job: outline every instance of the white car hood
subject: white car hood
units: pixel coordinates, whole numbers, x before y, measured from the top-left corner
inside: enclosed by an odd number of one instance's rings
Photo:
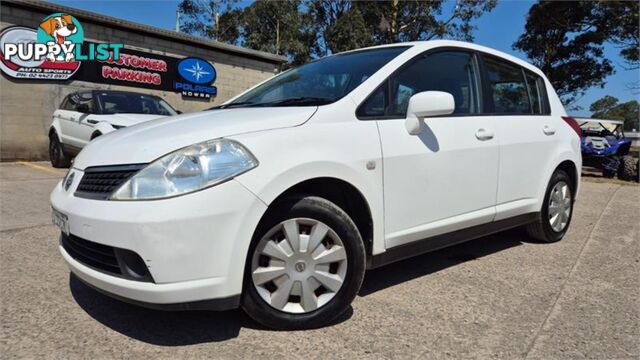
[[[263,108],[250,108],[221,109],[160,118],[129,127],[98,137],[87,145],[75,159],[73,167],[79,169],[95,166],[148,163],[170,152],[202,141],[244,133],[296,126],[305,123],[315,112],[318,107],[283,107]]]
[[[128,114],[120,114],[98,115],[94,115],[95,120],[101,121],[105,121],[113,125],[121,126],[126,127],[134,125],[139,123],[148,121],[154,119],[165,117],[165,116],[154,114],[139,114],[132,113]]]

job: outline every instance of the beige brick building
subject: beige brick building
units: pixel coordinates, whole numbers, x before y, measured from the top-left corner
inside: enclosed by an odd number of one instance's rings
[[[0,4],[0,31],[10,26],[19,25],[36,29],[40,21],[50,14],[59,12],[71,14],[82,24],[86,41],[117,43],[123,43],[125,48],[180,59],[187,57],[198,57],[209,61],[216,69],[217,77],[213,85],[217,87],[217,95],[210,101],[187,98],[176,92],[75,80],[60,81],[26,80],[17,80],[3,74],[0,78],[0,160],[47,160],[48,134],[52,114],[66,95],[74,91],[84,89],[108,89],[133,91],[161,96],[175,108],[185,112],[197,111],[221,103],[251,86],[277,73],[287,58],[280,56],[206,40],[181,33],[155,28],[85,11],[33,0],[3,0]]]

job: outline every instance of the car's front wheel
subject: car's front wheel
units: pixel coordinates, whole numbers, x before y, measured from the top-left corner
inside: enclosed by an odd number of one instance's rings
[[[65,154],[61,142],[60,142],[56,132],[52,132],[49,137],[49,154],[51,165],[55,168],[68,168],[71,163],[69,156]]]
[[[565,171],[558,169],[553,174],[548,185],[538,220],[530,224],[526,227],[528,234],[533,238],[542,242],[555,242],[562,239],[569,227],[573,213],[574,197],[574,191],[571,180]]]
[[[257,230],[247,260],[242,308],[255,320],[269,327],[281,329],[292,329],[315,328],[326,325],[347,310],[360,288],[365,272],[365,252],[363,242],[357,227],[347,213],[330,201],[318,197],[308,196],[284,201],[267,213]]]

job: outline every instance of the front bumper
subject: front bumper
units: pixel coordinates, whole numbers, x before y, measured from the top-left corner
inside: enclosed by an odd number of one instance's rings
[[[60,245],[60,251],[70,269],[79,279],[97,289],[110,295],[144,305],[165,305],[169,308],[202,308],[203,301],[221,298],[225,308],[236,303],[241,292],[246,256],[254,230],[266,207],[258,198],[238,182],[234,180],[195,193],[168,199],[148,201],[112,201],[84,199],[73,195],[82,175],[82,171],[72,169],[77,173],[69,189],[65,191],[59,183],[51,194],[51,203],[54,208],[68,216],[69,233],[92,242],[135,252],[142,258],[153,281],[139,281],[116,276],[90,266],[75,259]],[[176,305],[196,302],[198,306]]]

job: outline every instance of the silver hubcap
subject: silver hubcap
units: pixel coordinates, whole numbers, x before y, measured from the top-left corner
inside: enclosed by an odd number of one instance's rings
[[[552,228],[556,232],[562,232],[568,223],[572,208],[571,199],[571,190],[566,182],[560,181],[553,188],[550,195],[548,208],[549,222]]]
[[[284,221],[272,228],[259,242],[253,255],[251,268],[253,285],[264,301],[274,308],[287,313],[306,313],[317,309],[328,303],[342,287],[347,272],[347,257],[343,243],[334,231],[322,222],[306,218],[296,218]]]

